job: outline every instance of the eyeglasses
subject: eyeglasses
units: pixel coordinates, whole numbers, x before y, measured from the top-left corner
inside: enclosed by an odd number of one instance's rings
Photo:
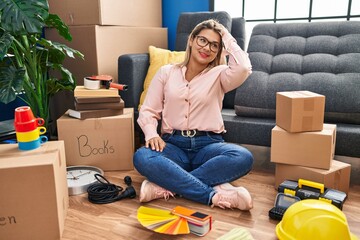
[[[201,47],[205,47],[209,44],[210,45],[210,49],[211,51],[216,53],[217,52],[218,52],[220,48],[220,44],[217,42],[211,42],[206,38],[202,36],[198,36],[200,35],[196,36],[196,43]]]

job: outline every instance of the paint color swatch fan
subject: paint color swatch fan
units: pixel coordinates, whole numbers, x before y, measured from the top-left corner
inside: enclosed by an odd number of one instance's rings
[[[172,235],[185,234],[192,233],[199,236],[203,236],[204,235],[211,230],[211,216],[206,214],[201,213],[184,207],[178,206],[171,210],[166,210],[141,206],[138,210],[137,217],[139,222],[145,227],[153,231],[160,233]]]

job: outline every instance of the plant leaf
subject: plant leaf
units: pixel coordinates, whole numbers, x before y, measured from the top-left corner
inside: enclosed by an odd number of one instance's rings
[[[71,48],[63,44],[57,42],[53,42],[49,40],[42,38],[38,40],[37,39],[37,44],[40,45],[49,50],[49,62],[56,64],[62,64],[66,56],[73,58],[78,57],[82,59],[84,59],[84,55],[79,51]]]
[[[0,20],[1,27],[15,35],[21,35],[29,33],[41,33],[42,29],[45,24],[44,19],[48,18],[49,12],[48,0],[0,0],[0,8],[1,22]]]
[[[22,86],[26,70],[23,68],[17,69],[13,66],[9,66],[7,67],[1,67],[0,70],[0,101],[6,104],[16,99],[16,92],[20,92],[21,91],[23,87]]]
[[[2,61],[7,53],[8,53],[8,49],[9,49],[12,43],[14,38],[7,32],[0,28],[0,61]]]
[[[68,27],[62,20],[58,15],[53,14],[49,14],[48,18],[45,19],[46,26],[54,28],[58,31],[59,35],[63,37],[65,39],[69,41],[72,41],[72,35],[71,35]]]
[[[83,59],[84,59],[84,55],[79,51],[69,47],[63,44],[55,42],[53,42],[53,46],[54,45],[58,47],[62,48],[62,49],[66,54],[68,57],[75,58],[75,56],[80,58]]]
[[[61,72],[61,74],[62,78],[60,79],[55,78],[51,78],[47,80],[47,90],[49,95],[52,96],[56,93],[61,90],[74,90],[75,86],[76,86],[76,82],[71,72],[60,64],[51,64],[50,66],[51,68]]]

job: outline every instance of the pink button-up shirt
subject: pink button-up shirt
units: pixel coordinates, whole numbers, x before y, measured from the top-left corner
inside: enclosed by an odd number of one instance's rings
[[[154,137],[160,136],[157,132],[158,120],[162,118],[161,133],[170,133],[174,130],[189,130],[196,129],[202,131],[212,131],[218,133],[225,132],[221,111],[224,94],[236,88],[242,84],[251,73],[251,64],[247,54],[238,46],[234,38],[229,34],[225,34],[223,37],[225,48],[229,55],[229,61],[228,65],[221,65],[205,70],[191,80],[190,82],[185,79],[186,67],[182,67],[177,65],[166,65],[160,68],[152,80],[150,85],[144,102],[140,109],[138,122],[144,133],[146,141]]]

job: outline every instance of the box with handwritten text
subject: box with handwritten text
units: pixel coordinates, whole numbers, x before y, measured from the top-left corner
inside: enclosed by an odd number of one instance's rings
[[[63,141],[48,141],[38,148],[33,150],[24,151],[19,149],[17,144],[0,144],[0,191],[1,195],[0,200],[0,239],[8,240],[31,239],[43,240],[54,239],[61,239],[65,224],[65,220],[69,204],[69,200],[66,176],[66,161],[64,143]]]
[[[57,120],[58,136],[59,140],[64,140],[65,144],[67,163],[68,166],[73,165],[89,165],[98,167],[105,171],[116,170],[129,170],[133,169],[134,137],[133,108],[124,108],[124,114],[109,117],[91,118],[83,120],[72,118],[65,114]]]

